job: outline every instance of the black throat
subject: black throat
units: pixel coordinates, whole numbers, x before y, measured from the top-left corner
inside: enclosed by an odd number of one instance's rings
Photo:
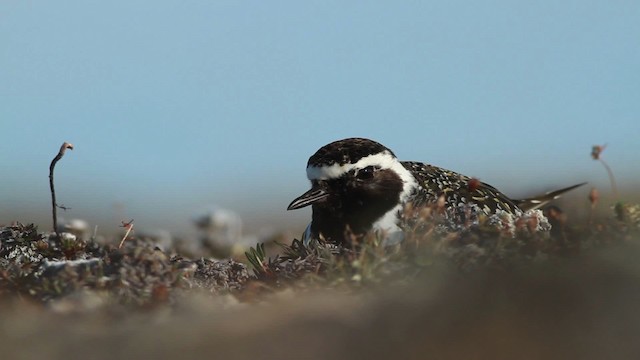
[[[352,172],[340,178],[322,181],[321,186],[326,187],[331,195],[324,201],[312,205],[313,212],[311,230],[315,235],[319,235],[327,241],[334,243],[341,244],[349,240],[352,235],[359,237],[365,234],[372,229],[373,224],[385,214],[399,204],[404,182],[396,173],[387,169],[377,171],[374,178],[364,181],[357,179]]]

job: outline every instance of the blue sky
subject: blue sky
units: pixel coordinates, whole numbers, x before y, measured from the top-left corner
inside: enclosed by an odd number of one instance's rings
[[[234,209],[257,224],[303,220],[309,211],[284,212],[289,201],[308,187],[304,169],[308,157],[324,143],[351,136],[371,137],[385,144],[403,159],[424,161],[475,176],[517,197],[533,189],[547,189],[585,180],[607,189],[607,178],[603,168],[588,157],[594,143],[609,143],[604,155],[622,183],[637,184],[640,151],[640,4],[636,1],[533,1],[372,2],[365,4],[341,1],[108,1],[0,1],[0,145],[0,223],[13,220],[49,222],[48,165],[64,140],[77,146],[57,166],[58,201],[72,208],[65,216],[87,218],[110,231],[126,216],[145,226],[182,231],[192,216],[212,204]]]

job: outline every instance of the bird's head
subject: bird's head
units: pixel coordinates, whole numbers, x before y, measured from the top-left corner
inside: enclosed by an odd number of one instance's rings
[[[311,189],[292,201],[287,210],[297,209],[312,205],[313,213],[313,222],[317,228],[319,223],[327,223],[327,226],[347,224],[353,229],[369,230],[372,224],[389,211],[402,203],[415,185],[415,179],[396,157],[393,152],[381,144],[371,140],[362,138],[348,138],[325,145],[310,157],[307,166],[307,176],[311,183]]]

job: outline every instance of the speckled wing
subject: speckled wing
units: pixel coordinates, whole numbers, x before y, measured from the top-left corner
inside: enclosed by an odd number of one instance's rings
[[[435,202],[441,195],[445,194],[445,202],[447,207],[457,207],[462,204],[475,205],[486,214],[492,214],[499,210],[503,210],[509,213],[515,213],[521,211],[513,201],[493,187],[487,184],[455,172],[434,166],[418,162],[402,162],[403,166],[412,172],[422,189],[417,191],[412,197],[410,201],[417,203],[426,203]]]

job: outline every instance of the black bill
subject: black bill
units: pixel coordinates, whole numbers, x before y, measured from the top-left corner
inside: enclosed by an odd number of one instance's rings
[[[330,195],[326,190],[319,188],[313,188],[311,189],[292,201],[288,206],[287,210],[293,210],[302,208],[310,205],[316,202],[324,199]]]

